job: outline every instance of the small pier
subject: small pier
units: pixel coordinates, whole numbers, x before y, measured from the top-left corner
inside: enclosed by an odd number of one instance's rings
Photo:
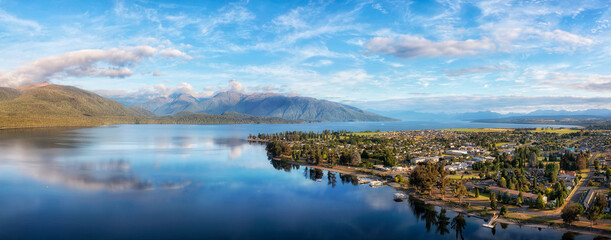
[[[496,219],[498,218],[498,215],[494,214],[488,223],[486,223],[482,224],[483,227],[492,228],[494,228]]]

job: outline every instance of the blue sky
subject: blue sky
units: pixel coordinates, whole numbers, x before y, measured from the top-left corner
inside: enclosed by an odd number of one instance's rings
[[[26,1],[0,1],[0,86],[12,87],[44,82],[78,86],[130,104],[175,92],[184,92],[203,97],[228,89],[247,92],[273,92],[332,100],[367,108],[437,112],[493,110],[499,112],[553,109],[577,110],[588,108],[611,108],[611,38],[609,1],[297,1],[176,1]]]

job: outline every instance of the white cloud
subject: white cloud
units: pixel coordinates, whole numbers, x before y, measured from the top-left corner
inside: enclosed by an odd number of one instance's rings
[[[371,52],[390,55],[405,59],[419,57],[453,57],[478,54],[483,51],[490,51],[495,49],[495,44],[487,38],[485,38],[478,40],[471,39],[463,41],[456,41],[452,40],[435,42],[418,36],[402,35],[396,38],[388,37],[375,37],[365,44],[366,48]]]
[[[372,5],[373,8],[379,11],[384,14],[388,14],[388,11],[387,13],[386,9],[383,8],[380,3],[376,3]]]
[[[244,89],[241,83],[236,80],[230,80],[229,82],[229,86],[227,90],[230,91],[239,92],[243,92]]]
[[[32,33],[33,32],[37,33],[41,31],[42,28],[36,21],[21,19],[4,11],[0,9],[0,22],[1,24],[0,29],[6,28],[7,29],[11,29],[22,32],[28,32]]]
[[[168,48],[169,49],[164,49],[159,52],[162,55],[167,58],[180,57],[185,59],[186,60],[192,60],[193,58],[185,53],[181,51],[176,49]]]
[[[286,27],[291,28],[298,29],[307,27],[309,25],[303,20],[302,19],[302,12],[307,11],[305,8],[301,7],[300,8],[292,9],[289,13],[279,16],[273,20],[272,19],[272,23],[281,27],[286,28]]]
[[[444,71],[447,76],[459,76],[471,74],[482,73],[487,73],[501,71],[508,71],[509,67],[501,65],[494,65],[492,66],[482,66],[469,68],[453,69],[445,69]]]
[[[133,71],[127,67],[134,67],[138,62],[151,57],[158,53],[168,57],[189,56],[175,49],[169,52],[164,53],[167,49],[159,51],[155,48],[148,46],[130,47],[112,48],[104,50],[98,49],[89,49],[70,52],[54,56],[46,57],[34,60],[26,63],[10,72],[0,72],[0,86],[13,87],[31,84],[46,82],[52,79],[61,79],[71,77],[110,77],[121,78],[133,75]]]
[[[595,92],[611,92],[611,75],[589,74],[566,73],[553,72],[546,74],[545,78],[542,78],[541,83],[549,85],[562,86],[571,89],[577,89]]]
[[[255,15],[244,7],[237,4],[230,4],[220,9],[219,9],[218,13],[212,16],[206,21],[203,22],[200,27],[202,34],[207,35],[212,34],[215,29],[219,26],[227,24],[238,23],[245,22],[250,20],[255,19]]]

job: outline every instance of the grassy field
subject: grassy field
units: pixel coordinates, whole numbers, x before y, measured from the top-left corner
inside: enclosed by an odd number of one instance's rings
[[[442,130],[448,131],[467,132],[501,132],[510,131],[514,129],[493,128],[463,128],[461,129],[444,129]]]
[[[477,174],[470,174],[466,175],[455,175],[449,176],[449,179],[456,180],[460,180],[462,176],[463,178],[461,179],[479,179],[479,175]]]
[[[352,135],[359,136],[373,136],[382,134],[385,132],[359,132],[357,133],[352,133]]]
[[[551,133],[566,134],[579,132],[582,131],[577,129],[563,128],[538,128],[532,132],[540,132]]]

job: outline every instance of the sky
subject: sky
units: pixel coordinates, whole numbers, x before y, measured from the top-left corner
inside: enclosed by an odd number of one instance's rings
[[[140,1],[24,1],[0,0],[0,86],[13,87],[46,82],[76,86],[131,105],[176,92],[208,97],[219,91],[266,92],[311,97],[345,103],[367,109],[386,110],[415,110],[425,112],[466,112],[470,111],[527,112],[538,109],[577,110],[592,108],[611,108],[611,38],[609,1],[511,1],[501,0],[479,1]]]

